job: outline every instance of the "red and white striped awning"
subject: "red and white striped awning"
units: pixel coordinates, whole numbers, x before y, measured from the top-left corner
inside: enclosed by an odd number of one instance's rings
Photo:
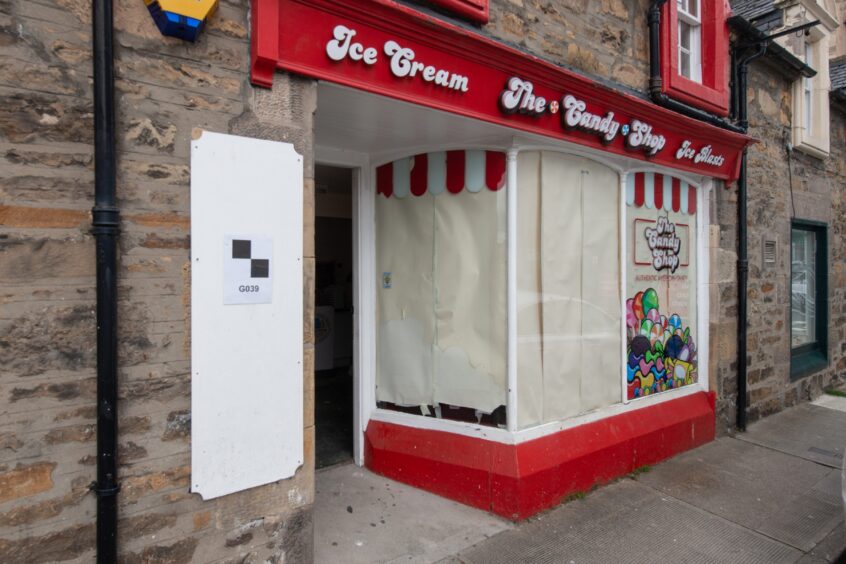
[[[471,193],[478,193],[485,187],[492,191],[500,190],[505,185],[505,153],[493,151],[475,150],[458,150],[426,153],[400,159],[376,168],[377,193],[387,197],[405,198],[409,195],[420,196],[428,192],[435,196],[446,192],[457,194],[466,188]]]
[[[644,207],[692,215],[696,214],[696,188],[683,180],[678,178],[657,173],[645,172],[638,172],[627,175],[626,198],[627,206]]]

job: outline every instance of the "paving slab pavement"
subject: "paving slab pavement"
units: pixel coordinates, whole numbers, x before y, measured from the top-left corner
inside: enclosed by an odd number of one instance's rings
[[[674,458],[644,472],[597,489],[581,499],[571,501],[443,560],[440,564],[557,563],[571,564],[598,563],[787,563],[817,564],[846,561],[846,527],[844,523],[844,497],[841,473],[846,435],[846,399],[827,397],[813,404],[804,404],[772,416],[751,426],[748,432],[737,437],[725,437]]]
[[[476,544],[491,536],[514,527],[513,523],[495,516],[383,477],[351,464],[345,464],[316,472],[316,496],[314,518],[315,540],[315,563],[320,564],[392,563],[417,564],[435,562]]]
[[[827,397],[795,407],[753,424],[746,434],[720,439],[632,476],[616,481],[522,523],[516,524],[376,475],[350,464],[319,471],[316,475],[315,532],[315,559],[316,563],[430,563],[452,564],[589,563],[718,563],[769,564],[786,563],[821,564],[846,559],[846,531],[841,468],[846,437],[846,398]]]

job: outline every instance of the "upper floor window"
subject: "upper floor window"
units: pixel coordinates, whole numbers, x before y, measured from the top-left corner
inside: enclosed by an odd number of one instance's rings
[[[726,0],[674,0],[663,5],[661,16],[661,75],[663,92],[672,98],[721,116],[728,116],[729,102],[729,34],[726,21],[729,11]]]
[[[701,36],[701,18],[698,0],[677,0],[678,8],[678,71],[680,75],[693,81],[701,83],[701,53],[702,49]]]
[[[830,84],[828,55],[829,45],[829,36],[814,29],[809,36],[796,40],[792,51],[817,73],[811,77],[803,76],[796,80],[793,89],[793,145],[799,150],[820,158],[825,158],[829,153],[830,142],[829,123],[829,98]]]
[[[842,54],[841,47],[836,45],[843,18],[838,16],[836,3],[832,0],[799,0],[792,2],[776,3],[783,4],[783,31],[812,22],[817,23],[803,32],[783,34],[775,40],[813,70],[813,76],[801,76],[794,81],[792,92],[792,143],[795,148],[818,158],[827,158],[830,149],[829,96],[831,85],[829,70],[829,60]]]

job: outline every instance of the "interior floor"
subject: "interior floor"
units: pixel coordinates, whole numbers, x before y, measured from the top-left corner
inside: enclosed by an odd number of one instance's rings
[[[315,401],[316,439],[315,462],[316,468],[322,468],[349,461],[353,459],[353,407],[352,402],[353,380],[350,368],[343,367],[315,372]]]

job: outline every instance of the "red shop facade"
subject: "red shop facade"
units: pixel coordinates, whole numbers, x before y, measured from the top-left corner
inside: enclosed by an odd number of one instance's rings
[[[573,494],[714,439],[716,398],[709,382],[710,193],[736,179],[748,137],[694,120],[489,39],[476,31],[393,1],[253,0],[251,74],[253,84],[271,89],[278,71],[318,80],[315,138],[316,163],[353,168],[353,289],[354,459],[374,472],[509,518],[525,518]],[[485,18],[468,6],[468,17]]]

